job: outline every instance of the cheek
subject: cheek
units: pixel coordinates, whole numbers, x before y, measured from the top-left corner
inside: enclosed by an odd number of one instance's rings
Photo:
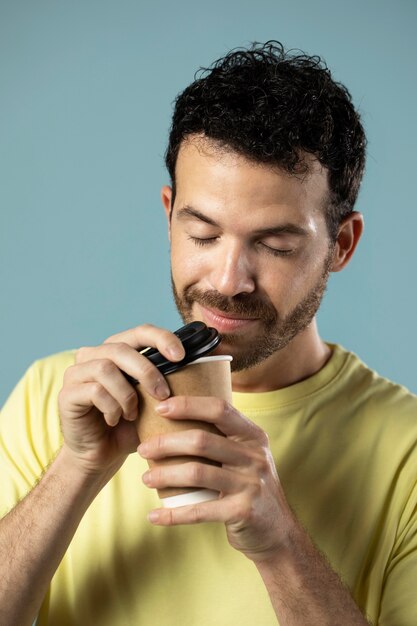
[[[171,246],[171,268],[174,279],[177,285],[186,285],[193,284],[199,280],[204,273],[204,269],[205,265],[203,261],[203,255],[199,255],[195,248],[191,251],[189,247],[189,242],[180,242]]]
[[[294,306],[302,296],[302,279],[300,274],[292,268],[282,268],[280,272],[272,272],[261,281],[259,285],[261,289],[268,297],[280,314],[285,316]]]
[[[297,265],[293,280],[293,286],[294,290],[298,291],[300,297],[304,296],[316,286],[322,277],[325,267],[327,252],[327,250],[320,249],[305,255]]]
[[[299,258],[295,259],[290,262],[284,262],[279,264],[279,270],[277,266],[264,274],[265,280],[264,287],[268,292],[271,299],[280,304],[279,308],[283,313],[290,310],[310,292],[318,282],[323,272],[324,266],[324,258],[316,254],[303,254]]]

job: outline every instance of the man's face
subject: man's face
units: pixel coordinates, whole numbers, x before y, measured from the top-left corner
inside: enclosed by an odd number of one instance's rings
[[[328,191],[326,173],[313,158],[309,159],[310,174],[295,177],[268,166],[255,164],[232,152],[217,152],[207,139],[195,138],[182,143],[175,172],[177,192],[170,223],[172,282],[175,301],[184,322],[199,320],[218,329],[224,339],[216,352],[233,354],[232,370],[238,371],[252,367],[288,345],[295,336],[309,326],[317,311],[324,292],[332,262],[332,252],[325,222],[323,205]],[[164,187],[163,200],[169,215],[170,188]]]

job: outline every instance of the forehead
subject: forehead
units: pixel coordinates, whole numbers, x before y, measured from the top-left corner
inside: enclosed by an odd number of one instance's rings
[[[262,211],[286,213],[294,217],[298,214],[300,218],[314,215],[323,216],[329,193],[326,171],[312,155],[305,155],[306,171],[293,175],[278,167],[254,162],[228,148],[206,138],[195,137],[182,142],[179,152],[176,167],[176,198],[175,206],[186,204],[196,205],[203,210],[218,210],[223,211],[227,206],[227,213],[240,212],[241,217],[248,212]]]

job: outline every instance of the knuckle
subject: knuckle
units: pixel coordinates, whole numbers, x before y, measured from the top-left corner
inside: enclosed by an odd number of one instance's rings
[[[230,406],[228,402],[223,399],[219,398],[216,398],[215,401],[214,410],[215,416],[218,420],[226,414],[227,415],[230,409]]]
[[[253,422],[248,420],[248,423],[252,440],[258,445],[262,448],[265,449],[269,448],[269,438],[266,432],[259,426]]]
[[[270,441],[269,436],[264,430],[260,429],[259,430],[259,437],[260,441],[264,448],[269,448],[269,445]]]
[[[116,368],[115,364],[109,359],[101,359],[96,362],[96,366],[97,374],[103,376],[108,376],[114,373],[114,372]]]
[[[178,401],[179,407],[178,407],[187,415],[191,408],[191,404],[190,397],[188,396],[182,396],[180,401]]]
[[[71,365],[73,366],[69,366],[65,371],[63,377],[63,383],[64,385],[69,384],[70,380],[71,381],[74,371],[75,365]]]
[[[59,391],[57,399],[58,401],[58,406],[61,407],[66,403],[67,395],[67,391],[65,387],[64,387]]]
[[[97,382],[93,382],[91,383],[90,384],[90,390],[91,396],[94,401],[99,401],[105,398],[107,398],[107,393],[101,384]]]
[[[149,378],[153,374],[157,374],[157,370],[156,370],[154,365],[149,360],[144,358],[144,359],[145,360],[141,361],[140,368],[141,376],[145,378]],[[158,374],[159,378],[161,377]]]
[[[248,498],[244,498],[236,501],[234,508],[234,518],[240,521],[247,522],[251,520],[252,514],[252,506],[250,501]]]
[[[120,338],[123,333],[115,333],[107,338],[103,341],[103,345],[106,344],[112,344],[120,342]]]
[[[163,376],[161,374],[155,365],[148,359],[144,356],[139,353],[135,355],[136,364],[137,362],[136,369],[138,373],[138,378],[156,384],[164,380]]]
[[[231,408],[230,404],[225,400],[223,399],[219,399],[219,411],[222,415],[225,413],[229,412]]]
[[[201,506],[197,504],[193,508],[191,512],[192,517],[192,521],[195,523],[199,523],[203,521],[204,518],[203,513]]]
[[[250,494],[250,503],[255,502],[260,497],[264,487],[265,481],[261,478],[257,477],[248,482],[248,494]],[[251,513],[253,508],[251,504]]]
[[[167,519],[167,525],[173,525],[174,523],[174,510],[172,509],[166,509]]]
[[[163,452],[164,448],[164,440],[163,435],[157,435],[156,438],[155,442],[155,446],[158,452]]]
[[[159,466],[157,466],[152,469],[152,473],[153,483],[156,485],[162,486],[163,484],[163,469]]]
[[[150,323],[145,323],[137,327],[138,330],[151,331],[155,329],[156,328],[155,325],[154,325]]]
[[[209,437],[207,432],[202,430],[196,430],[193,435],[193,441],[194,447],[196,452],[200,453],[204,453],[206,451]]]
[[[257,454],[253,460],[253,465],[258,476],[263,476],[268,473],[269,468],[269,464],[268,460],[265,455],[266,454],[260,453],[262,454]]]
[[[242,522],[247,523],[250,519],[249,511],[248,507],[242,505],[237,508],[237,512],[236,514],[238,519]]]
[[[252,486],[253,500],[258,500],[261,496],[265,487],[265,480],[262,478],[254,483]]]
[[[136,392],[133,388],[131,391],[127,392],[124,398],[124,402],[127,408],[130,409],[135,409],[138,405],[138,397]]]
[[[114,343],[115,349],[116,350],[122,354],[124,354],[129,353],[132,348],[127,343],[122,341],[119,341]]]
[[[233,406],[232,404],[225,400],[223,400],[223,413],[226,418],[226,419],[231,418],[231,417],[236,415],[237,411],[236,410]]]
[[[87,354],[89,353],[90,349],[90,348],[86,346],[81,346],[83,347],[78,348],[75,353],[75,359],[76,363],[81,363],[87,360]]]
[[[193,481],[192,484],[198,486],[202,479],[204,474],[204,467],[203,465],[199,463],[189,462],[189,465],[188,472],[190,480]]]

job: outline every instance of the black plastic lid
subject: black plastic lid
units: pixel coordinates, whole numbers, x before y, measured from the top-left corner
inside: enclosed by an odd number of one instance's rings
[[[160,370],[163,375],[167,375],[196,360],[210,353],[221,342],[221,337],[215,328],[207,327],[201,320],[189,323],[173,333],[181,340],[185,350],[185,356],[181,361],[175,362],[170,361],[163,356],[156,348],[146,348],[141,354],[146,357]],[[128,380],[133,384],[138,384],[138,381],[127,375]]]

